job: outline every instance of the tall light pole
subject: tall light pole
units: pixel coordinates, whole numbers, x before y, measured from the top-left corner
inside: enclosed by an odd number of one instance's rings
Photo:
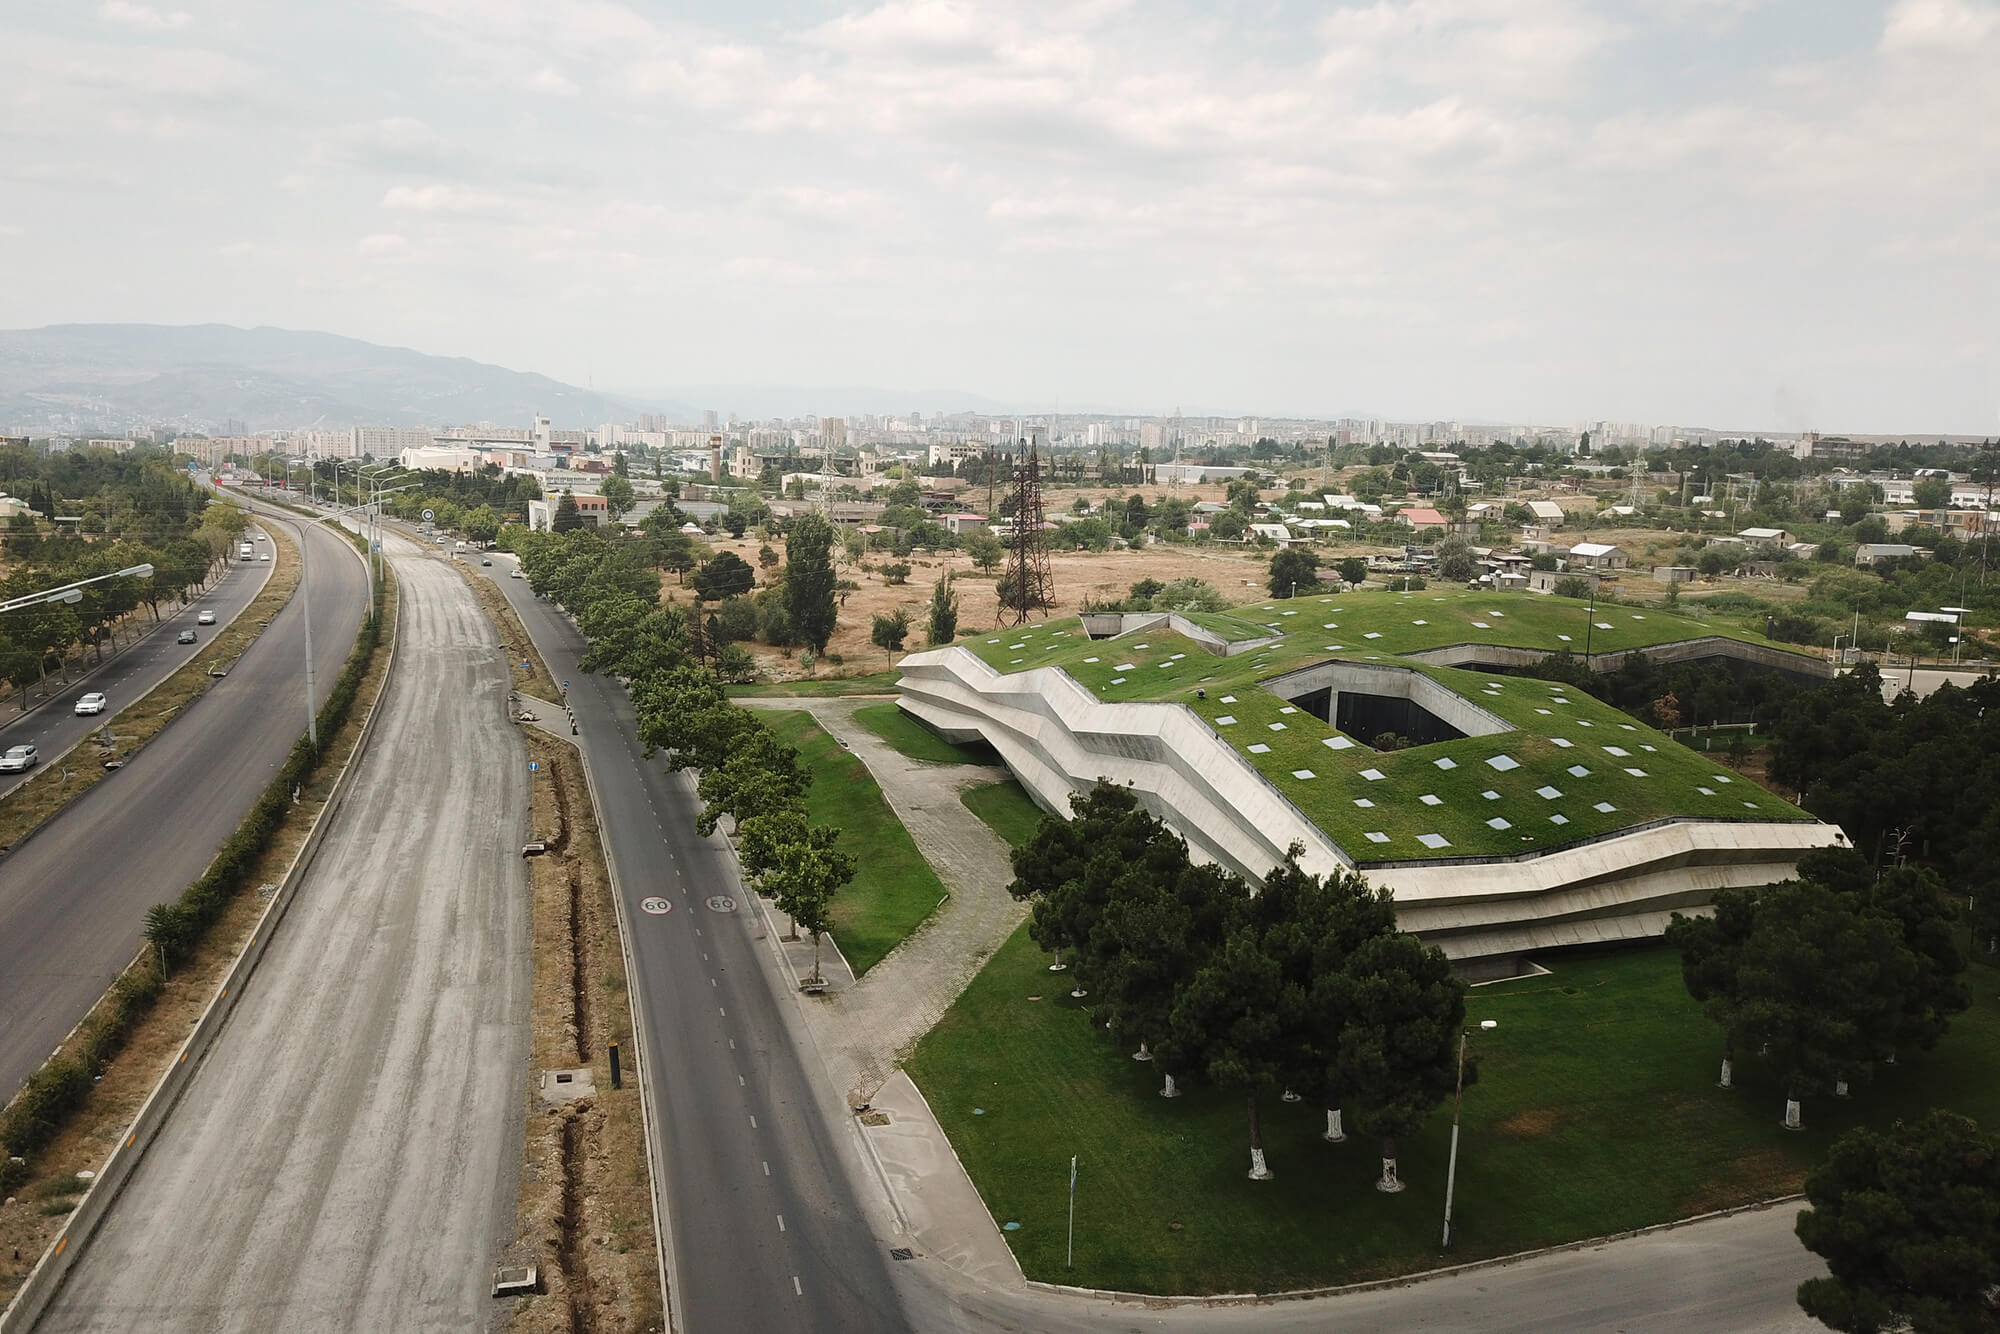
[[[1441,1250],[1448,1250],[1451,1238],[1452,1211],[1455,1182],[1456,1159],[1458,1151],[1467,1033],[1462,1031],[1459,1047],[1453,1119],[1451,1133]],[[1484,1020],[1480,1024],[1481,1030],[1490,1031],[1498,1027],[1496,1020]]]

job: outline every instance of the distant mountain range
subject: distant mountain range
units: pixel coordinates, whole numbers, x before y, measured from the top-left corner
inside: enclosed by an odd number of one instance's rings
[[[217,325],[76,324],[0,332],[0,427],[25,426],[36,432],[114,429],[159,423],[214,432],[236,422],[245,430],[334,428],[358,424],[427,426],[481,421],[525,426],[538,411],[559,428],[582,428],[608,421],[629,421],[638,410],[687,418],[691,409],[673,402],[630,400],[463,358],[440,357],[324,333]]]

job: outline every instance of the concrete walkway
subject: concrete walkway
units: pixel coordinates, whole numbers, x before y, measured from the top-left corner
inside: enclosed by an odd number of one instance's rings
[[[853,1105],[872,1100],[921,1036],[934,1026],[991,955],[1025,917],[1028,909],[1006,893],[1012,875],[1008,845],[961,803],[963,791],[1010,778],[1005,767],[930,763],[906,758],[852,718],[855,710],[894,697],[766,698],[741,700],[750,707],[805,710],[867,766],[890,806],[950,893],[948,900],[913,933],[852,985],[835,985],[803,1007],[830,1072]]]

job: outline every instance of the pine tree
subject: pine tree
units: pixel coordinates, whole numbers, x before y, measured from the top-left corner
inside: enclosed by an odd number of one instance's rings
[[[838,612],[835,599],[836,578],[831,557],[833,535],[830,523],[818,514],[806,514],[792,524],[786,540],[785,601],[793,629],[801,642],[817,656],[823,656],[836,624]]]
[[[939,580],[934,588],[929,611],[928,642],[933,647],[948,644],[955,638],[958,615],[958,598],[952,586],[952,576],[948,571]]]

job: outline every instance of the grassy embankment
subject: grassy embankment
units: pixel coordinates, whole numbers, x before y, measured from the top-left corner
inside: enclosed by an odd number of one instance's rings
[[[858,977],[869,969],[926,919],[946,897],[946,890],[887,803],[865,765],[835,742],[808,713],[788,711],[762,714],[763,721],[783,740],[797,748],[815,777],[804,802],[810,820],[817,825],[835,825],[843,831],[838,846],[855,859],[855,878],[834,896],[832,936]]]
[[[1133,1062],[1050,977],[1024,926],[996,955],[908,1063],[996,1219],[1022,1225],[1006,1235],[1031,1278],[1157,1293],[1275,1291],[1366,1280],[1436,1266],[1450,1107],[1398,1147],[1404,1194],[1377,1194],[1378,1146],[1354,1136],[1342,1146],[1322,1143],[1322,1110],[1265,1099],[1262,1124],[1275,1181],[1250,1182],[1243,1099],[1201,1087],[1172,1102],[1158,1098],[1159,1068]],[[1719,1033],[1684,992],[1677,956],[1659,948],[1545,959],[1553,974],[1475,989],[1468,999],[1468,1023],[1497,1019],[1497,1030],[1473,1035],[1481,1079],[1466,1095],[1456,1203],[1454,1261],[1494,1256],[1661,1222],[1792,1192],[1837,1133],[1856,1123],[1882,1125],[1940,1104],[2000,1125],[2000,970],[1975,965],[1969,981],[1976,1002],[1934,1052],[1911,1055],[1845,1100],[1810,1100],[1803,1135],[1781,1130],[1782,1093],[1770,1072],[1740,1059],[1735,1091],[1715,1088]],[[1075,1269],[1064,1268],[1066,1176],[1070,1154],[1079,1156]]]

